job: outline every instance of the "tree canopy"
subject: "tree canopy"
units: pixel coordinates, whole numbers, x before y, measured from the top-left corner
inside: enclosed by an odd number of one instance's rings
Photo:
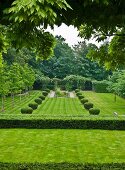
[[[44,29],[49,25],[53,27],[55,23],[57,25],[61,25],[62,22],[68,25],[73,25],[80,30],[80,35],[85,38],[89,39],[90,37],[94,35],[98,41],[103,40],[109,36],[113,35],[120,36],[125,36],[125,30],[124,32],[125,22],[125,9],[124,11],[125,4],[124,0],[80,0],[30,0],[1,0],[0,5],[0,24],[1,30],[5,30],[0,32],[0,58],[2,56],[2,52],[5,52],[8,44],[16,47],[17,48],[24,46],[28,47],[36,51],[38,57],[45,59],[52,55],[52,50],[55,44],[53,36],[49,33],[46,33]]]

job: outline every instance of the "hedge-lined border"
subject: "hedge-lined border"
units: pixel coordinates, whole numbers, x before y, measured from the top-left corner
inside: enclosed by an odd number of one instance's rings
[[[44,164],[40,163],[4,163],[0,162],[0,169],[3,170],[121,170],[125,169],[125,163],[105,163],[95,164],[87,163],[83,164],[77,163],[48,163]]]
[[[125,130],[125,120],[80,120],[74,119],[76,120],[68,119],[70,120],[52,119],[41,119],[33,120],[35,119],[29,120],[10,120],[0,119],[0,128],[27,128],[32,129],[30,128],[41,129],[96,129],[113,130]]]

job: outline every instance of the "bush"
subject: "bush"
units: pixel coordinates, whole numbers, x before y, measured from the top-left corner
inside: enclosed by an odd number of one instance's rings
[[[75,89],[76,94],[77,92],[81,92],[80,91],[79,89]]]
[[[85,104],[84,102],[84,105],[85,109],[90,110],[88,109],[93,108],[93,103],[86,102]]]
[[[82,98],[81,101],[82,104],[86,103],[87,101],[88,103],[88,99]]]
[[[42,100],[39,98],[38,98],[34,100],[38,105],[42,103]]]
[[[42,94],[45,96],[49,95],[48,94],[48,92],[46,91],[42,91]]]
[[[98,115],[100,113],[100,109],[90,108],[89,111],[90,114],[94,115]]]
[[[32,114],[33,110],[31,107],[25,107],[27,108],[22,108],[21,111],[22,114]]]
[[[50,91],[49,89],[45,89],[45,90],[48,94]]]
[[[38,97],[42,100],[45,100],[45,96],[43,95],[42,95]]]
[[[77,92],[76,95],[79,96],[83,94],[81,92]]]
[[[84,96],[83,95],[79,95],[78,97],[80,100],[84,98]]]
[[[29,105],[27,105],[33,109],[33,110],[37,109],[38,105],[38,104],[34,102],[35,103],[29,103]]]

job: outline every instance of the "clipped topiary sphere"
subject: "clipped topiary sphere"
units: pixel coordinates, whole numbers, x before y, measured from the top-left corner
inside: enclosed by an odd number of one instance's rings
[[[93,108],[93,103],[86,102],[85,104],[84,102],[84,105],[85,109],[90,110],[88,109]]]
[[[100,113],[100,109],[90,108],[89,111],[90,114],[93,115],[98,115]]]
[[[46,91],[42,91],[42,94],[45,96],[49,95],[48,94],[48,92]]]
[[[45,89],[45,91],[49,93],[51,91],[49,89]]]
[[[38,98],[34,100],[38,105],[42,103],[42,100],[39,98]]]
[[[42,100],[45,100],[45,96],[43,95],[42,95],[38,97]]]
[[[81,92],[80,91],[79,89],[75,89],[76,94],[77,92]]]
[[[29,105],[27,105],[33,109],[33,110],[37,109],[38,105],[35,101],[34,103],[29,103]]]
[[[83,95],[79,95],[78,97],[80,100],[84,98],[84,96]]]
[[[88,99],[84,98],[82,98],[81,101],[82,104],[86,103],[87,101],[88,103]]]
[[[79,96],[83,94],[81,92],[77,92],[76,95]]]
[[[33,110],[31,107],[25,107],[27,108],[22,108],[21,111],[22,114],[32,114]]]

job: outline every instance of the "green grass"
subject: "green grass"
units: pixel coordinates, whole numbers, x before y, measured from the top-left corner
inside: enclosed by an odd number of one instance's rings
[[[100,115],[114,116],[113,113],[116,112],[121,115],[124,115],[125,117],[125,99],[122,98],[118,96],[117,97],[116,103],[114,100],[114,94],[108,93],[97,93],[89,91],[84,91],[83,93],[85,97],[86,98],[90,101],[88,102],[92,102],[94,105],[94,107],[96,107],[100,109],[101,111]]]
[[[48,115],[55,116],[60,116],[71,115],[75,116],[80,115],[87,115],[88,113],[84,108],[78,99],[79,98],[47,98],[39,107],[35,112],[34,110],[34,114]]]
[[[6,97],[5,102],[5,110],[6,111],[2,112],[0,108],[0,115],[1,114],[21,114],[20,110],[22,109],[20,108],[27,107],[29,103],[33,102],[34,100],[35,99],[42,94],[41,91],[35,90],[34,90],[30,92],[30,96],[28,95],[25,96],[25,95],[22,96],[22,100],[20,102],[20,98],[19,96],[15,96],[15,104],[13,108],[12,105],[12,101],[11,97]],[[1,99],[0,101],[0,107],[1,109]]]
[[[36,129],[32,130],[26,129],[0,129],[0,135],[1,133],[0,142],[0,162],[40,162],[44,163],[49,162],[74,162],[81,163],[85,162],[94,163],[98,163],[125,162],[125,131],[121,131],[91,130],[41,130]]]

